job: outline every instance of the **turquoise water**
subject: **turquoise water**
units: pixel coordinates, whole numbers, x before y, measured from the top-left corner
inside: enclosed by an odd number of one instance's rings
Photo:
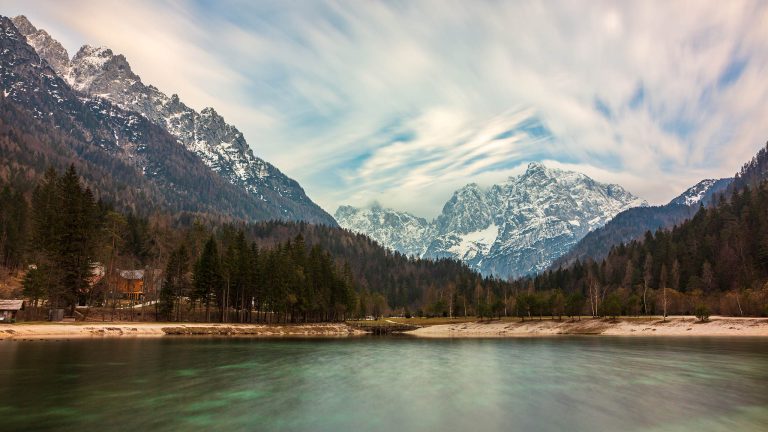
[[[314,340],[202,339],[193,338],[121,339],[21,342],[0,341],[0,430],[209,431],[285,431],[614,431],[768,431],[768,341],[764,339],[672,339],[595,337],[457,340],[370,338]]]

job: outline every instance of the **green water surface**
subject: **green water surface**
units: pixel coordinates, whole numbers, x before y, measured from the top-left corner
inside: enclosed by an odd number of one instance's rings
[[[404,337],[298,340],[167,338],[153,339],[109,339],[54,341],[0,341],[0,431],[209,431],[369,431],[768,431],[768,341],[764,339],[620,338],[593,337],[455,340],[423,340]]]

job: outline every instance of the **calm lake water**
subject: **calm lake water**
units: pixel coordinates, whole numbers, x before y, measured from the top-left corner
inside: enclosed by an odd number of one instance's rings
[[[163,431],[260,431],[264,430],[309,431],[609,431],[768,431],[768,339],[672,339],[595,337],[458,340],[428,340],[372,337],[352,339],[298,340],[163,338],[20,342],[0,341],[0,431],[56,430]]]

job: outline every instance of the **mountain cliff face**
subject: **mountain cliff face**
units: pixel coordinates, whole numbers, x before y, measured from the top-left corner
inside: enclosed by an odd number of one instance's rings
[[[132,70],[124,56],[114,54],[109,48],[83,46],[70,61],[64,48],[43,30],[37,30],[25,17],[21,16],[13,20],[19,31],[36,51],[72,89],[94,101],[105,100],[128,112],[135,112],[164,129],[212,170],[231,184],[236,186],[260,202],[261,213],[270,219],[297,220],[336,226],[335,220],[307,197],[304,191],[298,183],[285,175],[272,165],[254,155],[241,132],[228,123],[212,108],[206,108],[198,112],[184,104],[177,95],[168,96],[153,86],[144,84]]]
[[[21,35],[25,36],[26,40],[30,46],[34,48],[38,55],[52,67],[56,73],[62,76],[68,72],[69,68],[69,56],[65,48],[59,42],[54,39],[44,30],[35,28],[28,20],[25,16],[17,16],[11,20]]]
[[[548,267],[590,231],[604,224],[619,212],[645,203],[619,186],[599,183],[582,174],[548,168],[539,163],[531,163],[524,174],[510,178],[504,183],[485,189],[475,184],[468,185],[455,192],[436,219],[428,224],[418,223],[408,236],[409,251],[424,250],[419,256],[432,259],[453,258],[461,260],[482,273],[506,278],[530,274]],[[398,215],[397,221],[415,217],[402,213],[383,210],[361,210],[342,207],[336,213],[337,220],[344,227],[367,234],[388,247],[404,252],[405,241],[398,225],[390,224],[391,218],[371,216],[375,214]],[[363,214],[366,224],[358,223]]]

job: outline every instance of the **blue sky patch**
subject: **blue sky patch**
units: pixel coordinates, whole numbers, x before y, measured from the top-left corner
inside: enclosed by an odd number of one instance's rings
[[[645,99],[645,89],[642,83],[639,83],[634,93],[629,102],[629,107],[634,110],[638,109],[643,103]]]
[[[533,138],[551,138],[553,135],[551,131],[537,118],[532,118],[524,121],[518,127],[519,130],[523,131]]]
[[[748,63],[748,61],[744,59],[736,59],[729,63],[719,77],[717,82],[719,88],[724,88],[729,86],[736,82],[740,78],[744,71]]]
[[[595,97],[594,106],[597,111],[605,118],[609,120],[613,119],[613,115],[611,110],[606,103],[602,101],[599,97]]]

